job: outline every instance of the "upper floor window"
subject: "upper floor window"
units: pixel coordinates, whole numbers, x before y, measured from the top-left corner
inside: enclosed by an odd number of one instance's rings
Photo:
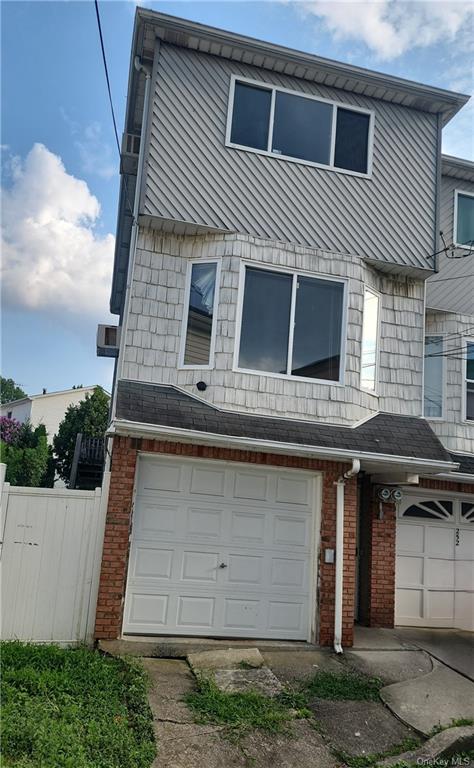
[[[253,81],[238,79],[232,76],[226,145],[298,162],[361,175],[368,175],[370,171],[371,139],[373,114],[369,111],[353,107],[347,107],[331,101]]]
[[[439,335],[430,335],[425,337],[424,368],[424,416],[427,418],[443,418],[443,406],[444,368],[443,337]]]
[[[361,387],[370,391],[375,391],[377,386],[378,368],[378,348],[379,326],[379,295],[370,289],[366,289],[364,293],[364,301],[361,356]]]
[[[192,262],[189,266],[185,302],[184,329],[181,356],[181,365],[192,367],[208,367],[212,365],[215,337],[215,308],[216,302],[218,266],[217,262],[201,262]]]
[[[474,195],[469,193],[463,192],[455,190],[455,199],[454,242],[459,246],[465,245],[469,246],[474,245]]]
[[[238,368],[258,372],[340,383],[343,375],[343,340],[345,296],[345,282],[250,266],[245,266],[237,363]]]
[[[466,372],[465,395],[465,414],[466,420],[470,420],[474,421],[474,340],[469,340],[466,344]]]

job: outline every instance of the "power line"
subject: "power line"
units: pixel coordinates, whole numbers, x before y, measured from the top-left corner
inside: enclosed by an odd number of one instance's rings
[[[474,277],[474,273],[470,275],[465,275],[455,276],[444,278],[440,278],[435,280],[429,279],[428,280],[428,284],[430,284],[447,281],[454,280],[463,279],[471,277]]]
[[[95,9],[101,49],[106,81],[109,100],[113,124],[116,143],[120,161],[121,161],[121,150],[112,96],[110,81],[104,42],[101,23],[98,0],[94,0]],[[133,207],[129,199],[127,183],[125,178],[125,174],[122,174],[122,182],[124,186],[126,202],[132,216],[132,220],[134,219],[133,212]]]

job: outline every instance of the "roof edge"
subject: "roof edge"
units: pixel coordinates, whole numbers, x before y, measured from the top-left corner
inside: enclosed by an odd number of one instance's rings
[[[136,8],[136,22],[150,23],[157,27],[156,34],[160,38],[160,29],[175,33],[175,44],[186,48],[185,34],[207,40],[211,43],[229,46],[231,44],[262,55],[261,67],[266,68],[262,57],[270,55],[295,64],[316,67],[332,75],[349,77],[376,87],[390,87],[404,91],[408,94],[417,94],[436,103],[441,102],[446,108],[433,111],[449,114],[448,120],[470,99],[470,95],[452,91],[360,67],[355,66],[244,35],[141,7]],[[222,54],[210,52],[214,55],[230,58]]]

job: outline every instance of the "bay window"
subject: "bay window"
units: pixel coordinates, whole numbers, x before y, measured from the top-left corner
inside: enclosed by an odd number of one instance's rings
[[[214,309],[216,301],[216,290],[218,267],[217,262],[196,262],[189,265],[187,286],[186,293],[181,364],[186,367],[211,367],[212,360],[214,336]]]

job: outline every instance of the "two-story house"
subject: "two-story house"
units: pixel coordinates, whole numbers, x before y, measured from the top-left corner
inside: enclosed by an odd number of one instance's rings
[[[122,175],[111,307],[120,324],[111,418],[111,482],[96,622],[96,638],[115,638],[123,634],[164,634],[311,640],[322,644],[351,645],[355,618],[372,625],[392,626],[395,606],[396,528],[408,487],[437,488],[460,464],[442,444],[423,414],[423,366],[425,335],[425,280],[434,272],[438,247],[441,129],[468,100],[462,95],[359,68],[139,8],[133,37],[122,162]],[[408,584],[415,596],[401,596],[414,616],[416,602],[425,601],[424,622],[436,622],[436,607],[424,585]],[[460,525],[458,518],[449,525],[452,536]],[[435,553],[422,550],[426,562]]]

